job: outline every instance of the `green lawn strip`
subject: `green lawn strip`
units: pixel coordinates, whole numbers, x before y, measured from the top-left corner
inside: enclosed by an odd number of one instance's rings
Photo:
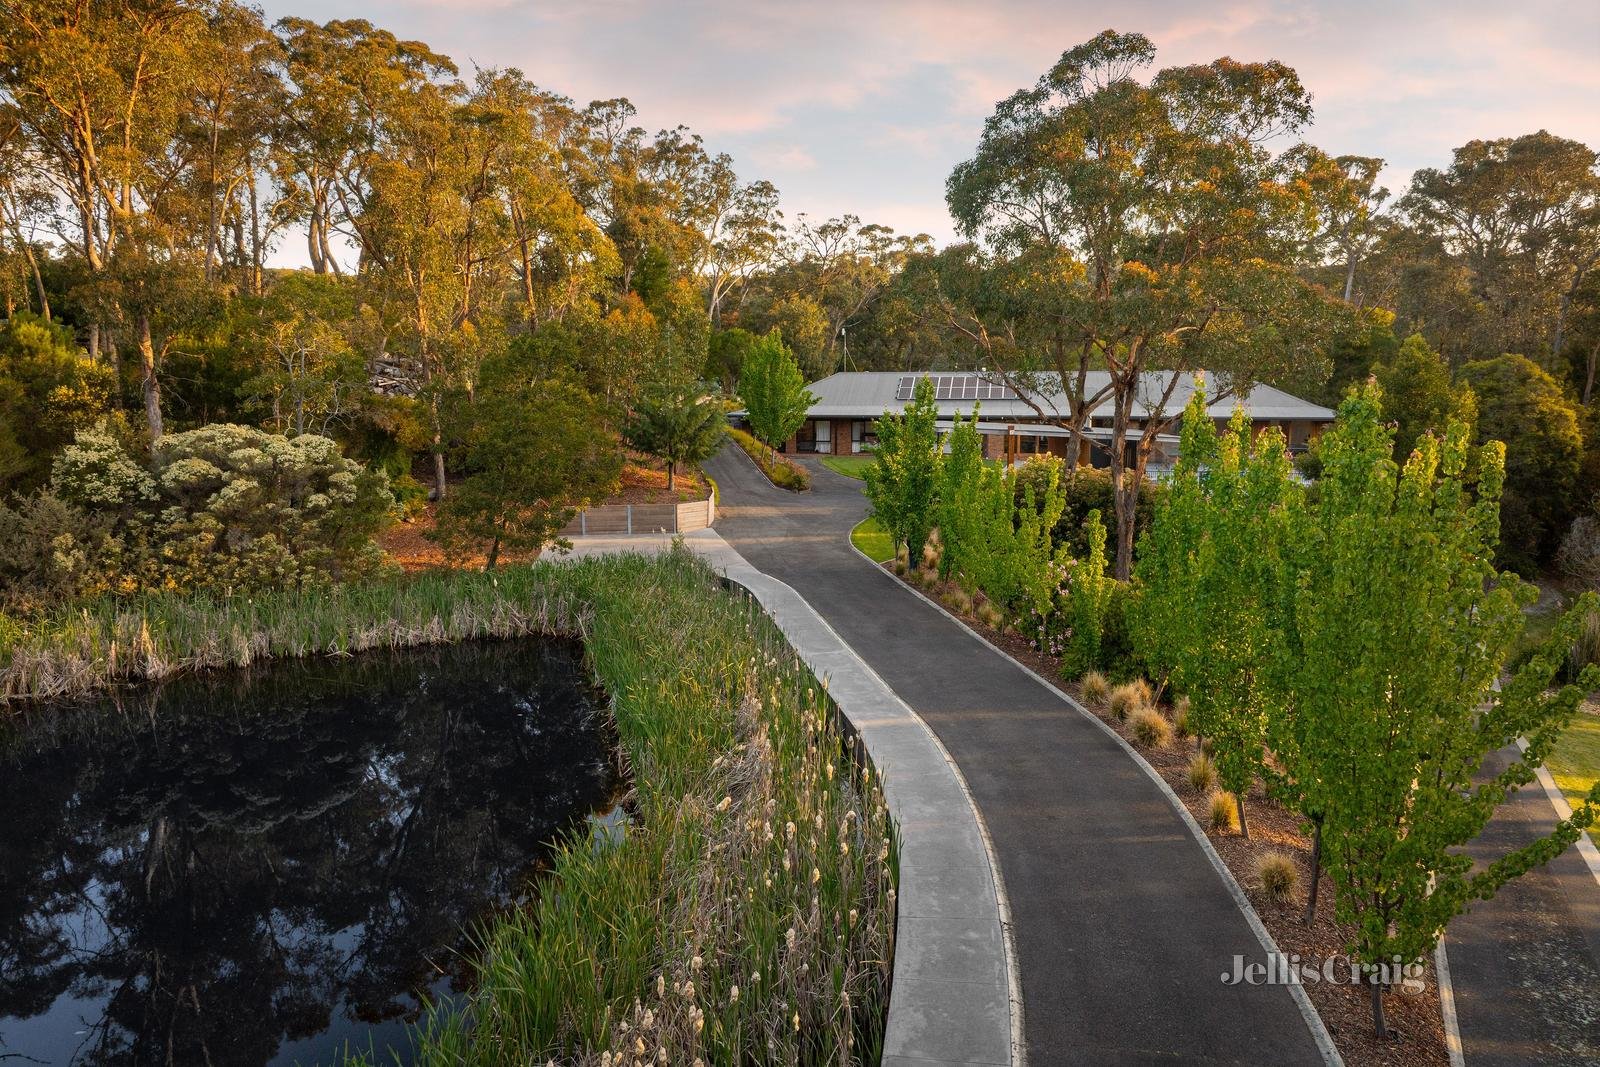
[[[1560,737],[1547,760],[1546,764],[1557,785],[1572,805],[1577,806],[1600,779],[1600,716],[1580,713]],[[1600,845],[1600,830],[1591,826],[1590,835]]]
[[[817,682],[755,602],[723,589],[710,567],[680,549],[658,558],[630,555],[502,568],[493,573],[441,571],[322,590],[229,597],[158,596],[89,604],[10,630],[0,644],[0,693],[83,691],[195,668],[479,638],[561,633],[581,635],[596,679],[611,695],[622,759],[633,780],[628,819],[619,840],[597,839],[583,828],[557,853],[530,904],[495,917],[482,932],[474,994],[426,1016],[416,1037],[422,1064],[599,1062],[605,1052],[632,1063],[640,1038],[673,1063],[876,1063],[880,1058],[892,955],[894,844],[888,815],[873,778],[863,787]]]
[[[853,545],[874,562],[885,562],[894,558],[894,546],[891,534],[873,517],[869,516],[853,528],[850,537]]]
[[[838,474],[858,480],[864,480],[866,471],[877,463],[876,456],[868,455],[864,456],[850,455],[851,456],[821,456],[821,464]]]

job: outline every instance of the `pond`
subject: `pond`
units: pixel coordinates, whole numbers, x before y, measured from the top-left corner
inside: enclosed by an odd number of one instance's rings
[[[281,663],[250,670],[191,676],[89,703],[32,709],[0,741],[0,1063],[250,1065],[335,1063],[342,1049],[377,1051],[376,1063],[409,1059],[407,1024],[418,1016],[420,994],[446,998],[464,988],[474,929],[498,910],[524,899],[554,840],[571,831],[611,832],[619,789],[608,722],[575,642],[517,640]]]

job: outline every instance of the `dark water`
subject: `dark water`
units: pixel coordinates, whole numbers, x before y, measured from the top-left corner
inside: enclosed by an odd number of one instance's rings
[[[526,894],[551,840],[610,809],[617,789],[604,722],[576,645],[559,642],[505,642],[300,663],[187,679],[91,705],[35,711],[0,741],[0,1067],[37,1063],[250,1065],[331,1062],[342,1048],[375,1048],[382,1063],[409,1057],[406,1022],[416,1017],[419,991],[443,996],[462,988],[469,928]]]

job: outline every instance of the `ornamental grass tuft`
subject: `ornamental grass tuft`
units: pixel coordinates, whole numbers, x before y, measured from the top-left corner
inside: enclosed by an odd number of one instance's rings
[[[1237,803],[1232,793],[1219,790],[1211,794],[1209,807],[1210,827],[1213,831],[1226,832],[1238,832],[1239,826]]]
[[[1292,857],[1282,852],[1272,851],[1259,856],[1256,861],[1256,873],[1264,893],[1271,900],[1278,903],[1287,903],[1293,900],[1297,889],[1299,874],[1297,865]]]
[[[1099,707],[1104,705],[1110,693],[1110,687],[1105,675],[1096,670],[1090,670],[1081,677],[1080,684],[1080,691],[1084,701],[1092,707]]]
[[[1158,749],[1166,746],[1171,741],[1172,729],[1170,723],[1158,710],[1148,706],[1137,708],[1133,713],[1130,722],[1130,729],[1136,744],[1144,748]]]

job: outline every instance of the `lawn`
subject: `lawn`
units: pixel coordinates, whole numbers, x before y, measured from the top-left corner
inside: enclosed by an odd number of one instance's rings
[[[893,558],[895,553],[893,541],[888,531],[874,518],[869,516],[851,530],[851,540],[853,545],[875,562],[884,562]]]
[[[1556,782],[1571,803],[1576,806],[1600,778],[1600,715],[1579,713],[1560,738],[1547,761],[1547,766]],[[1591,827],[1591,836],[1600,844],[1600,832]]]
[[[844,476],[859,480],[864,480],[866,470],[877,463],[876,455],[863,455],[833,456],[820,456],[822,464],[829,469]]]

